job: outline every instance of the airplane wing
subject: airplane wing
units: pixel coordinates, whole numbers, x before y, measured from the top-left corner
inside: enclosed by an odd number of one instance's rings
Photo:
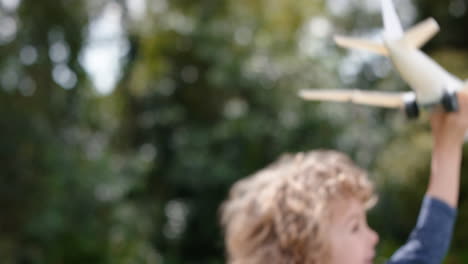
[[[439,26],[437,22],[432,18],[428,18],[410,29],[404,34],[404,40],[413,47],[419,49],[436,34],[439,30]]]
[[[387,49],[383,44],[379,43],[372,42],[367,40],[360,39],[341,36],[336,35],[334,38],[336,44],[342,47],[360,49],[368,51],[379,54],[384,56],[388,56],[389,54],[388,50]]]
[[[389,108],[399,108],[404,109],[406,104],[409,102],[415,101],[415,96],[414,92],[382,92],[366,91],[354,89],[352,90],[340,89],[336,90],[330,89],[304,89],[299,91],[299,96],[306,100],[325,101],[344,102],[348,102],[365,105],[375,106]]]

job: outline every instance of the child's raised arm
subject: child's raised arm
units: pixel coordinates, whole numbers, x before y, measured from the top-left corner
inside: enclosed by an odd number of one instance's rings
[[[440,111],[433,113],[431,117],[431,122],[433,137],[433,147],[431,167],[431,174],[428,188],[427,195],[436,198],[445,202],[452,207],[456,208],[458,203],[460,174],[460,167],[464,137],[468,127],[468,92],[459,92],[458,97],[460,109],[455,113],[447,113]]]
[[[431,117],[431,122],[433,137],[433,147],[431,167],[431,174],[428,188],[425,199],[423,201],[417,223],[405,245],[404,245],[393,255],[388,264],[407,264],[411,263],[432,264],[441,264],[449,248],[452,237],[453,229],[456,216],[456,209],[458,202],[460,179],[460,169],[464,136],[468,126],[468,92],[460,92],[458,95],[460,110],[455,113],[447,113],[440,111],[433,113]]]

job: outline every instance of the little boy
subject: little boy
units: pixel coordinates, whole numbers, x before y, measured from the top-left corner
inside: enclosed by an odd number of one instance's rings
[[[365,211],[374,204],[375,200],[373,187],[363,170],[355,166],[349,158],[343,154],[333,151],[314,151],[285,156],[264,169],[245,179],[241,180],[232,187],[229,198],[222,206],[222,222],[225,229],[225,238],[229,261],[233,264],[372,264],[375,256],[375,247],[378,242],[378,236],[367,224]],[[450,244],[455,217],[459,191],[459,175],[464,137],[468,127],[468,94],[461,91],[458,95],[460,107],[459,112],[449,114],[438,111],[432,114],[431,121],[433,140],[433,149],[429,185],[422,204],[417,224],[406,243],[389,260],[388,264],[441,264]]]

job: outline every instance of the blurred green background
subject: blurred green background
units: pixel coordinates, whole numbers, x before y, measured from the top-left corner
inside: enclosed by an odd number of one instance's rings
[[[160,0],[0,0],[0,263],[52,263],[126,263],[172,264],[181,263],[224,263],[223,239],[219,224],[218,208],[232,183],[267,165],[283,153],[322,148],[332,148],[348,153],[358,164],[367,169],[379,188],[380,202],[370,213],[370,223],[381,235],[378,263],[383,263],[405,239],[414,225],[429,173],[431,142],[427,116],[409,122],[401,112],[344,104],[303,102],[296,95],[299,88],[340,87],[390,91],[408,89],[392,68],[388,59],[364,52],[344,50],[333,45],[332,35],[336,33],[378,39],[381,26],[379,0]],[[462,79],[468,76],[468,21],[466,0],[430,1],[394,0],[405,28],[431,15],[440,23],[441,31],[423,50]],[[468,181],[463,178],[459,217],[448,263],[468,263],[465,245],[468,234]],[[468,157],[465,147],[465,165]]]

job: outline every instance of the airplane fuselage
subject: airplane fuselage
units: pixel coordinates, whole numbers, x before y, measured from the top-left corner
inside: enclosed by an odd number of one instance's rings
[[[398,40],[385,40],[384,42],[389,52],[390,59],[401,76],[416,93],[417,101],[422,105],[429,105],[439,103],[445,91],[452,92],[457,91],[463,87],[463,82],[458,78],[448,72],[423,52],[415,48],[411,47],[402,39]]]

